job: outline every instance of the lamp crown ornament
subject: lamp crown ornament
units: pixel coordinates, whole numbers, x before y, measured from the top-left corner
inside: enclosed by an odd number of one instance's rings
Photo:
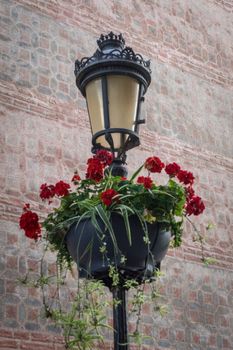
[[[111,31],[109,34],[105,35],[101,34],[99,39],[97,41],[98,47],[99,45],[100,50],[104,50],[107,47],[115,47],[123,49],[125,44],[125,41],[122,35],[123,34],[116,35],[118,34],[115,34]]]

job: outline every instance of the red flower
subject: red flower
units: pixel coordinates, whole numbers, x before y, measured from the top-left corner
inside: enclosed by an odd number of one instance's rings
[[[180,170],[177,175],[177,179],[178,178],[180,182],[182,182],[186,185],[190,184],[191,186],[193,183],[195,178],[192,173],[184,170]]]
[[[113,198],[118,195],[118,192],[113,189],[109,189],[107,190],[103,192],[102,192],[100,197],[102,201],[106,206],[110,206],[113,202],[113,201],[117,201],[119,199],[117,198]]]
[[[146,160],[145,164],[145,168],[150,172],[155,173],[160,173],[165,166],[165,164],[157,157],[150,157]]]
[[[95,156],[94,155],[94,159],[97,159],[101,161],[104,167],[106,167],[106,166],[111,164],[113,160],[113,156],[111,152],[104,150],[98,150]]]
[[[127,181],[127,177],[122,176],[120,179],[122,181]]]
[[[186,197],[188,200],[192,198],[193,197],[195,193],[194,189],[190,186],[189,186],[185,188],[185,191]]]
[[[81,180],[80,176],[76,173],[75,172],[74,176],[73,176],[71,181],[73,182],[77,182]]]
[[[40,188],[41,192],[40,190],[40,198],[43,200],[48,199],[54,197],[55,193],[55,187],[52,185],[48,185],[45,183],[46,184],[42,184]]]
[[[137,183],[142,184],[143,184],[146,189],[150,189],[152,188],[153,180],[149,177],[140,176],[139,178],[138,176]]]
[[[30,207],[26,205],[25,204],[24,209],[25,212],[21,215],[19,224],[20,228],[24,230],[25,231],[25,235],[30,238],[33,239],[37,240],[40,236],[41,238],[41,228],[39,222],[38,215],[30,210],[28,210],[29,208]]]
[[[102,162],[98,159],[94,158],[90,158],[89,160],[88,158],[87,164],[88,164],[86,176],[87,179],[91,179],[97,182],[101,181],[101,180],[103,177],[103,166]]]
[[[173,162],[174,163],[171,163],[167,165],[166,164],[165,171],[170,177],[172,177],[176,176],[179,171],[180,171],[180,167],[177,163]]]
[[[68,195],[69,191],[70,185],[62,181],[58,181],[60,182],[56,183],[55,188],[55,194],[58,196],[64,196]]]
[[[186,210],[186,212],[189,216],[193,214],[193,215],[197,215],[196,216],[200,214],[204,211],[205,207],[205,206],[201,198],[197,196],[194,196],[188,201],[185,208]]]

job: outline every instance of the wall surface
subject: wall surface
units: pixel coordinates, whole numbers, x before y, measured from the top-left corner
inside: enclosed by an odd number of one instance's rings
[[[130,170],[140,165],[147,156],[156,155],[167,161],[176,161],[196,175],[196,188],[204,199],[207,208],[201,222],[202,230],[211,221],[216,227],[209,232],[205,245],[205,255],[215,257],[217,262],[209,267],[202,265],[200,247],[193,241],[189,226],[185,229],[184,245],[180,249],[170,251],[162,266],[165,273],[163,280],[163,291],[170,312],[162,318],[153,314],[149,309],[144,311],[144,326],[147,333],[155,338],[150,344],[146,343],[143,349],[212,350],[233,350],[233,137],[233,2],[229,0],[81,0],[1,0],[0,13],[1,66],[0,81],[1,141],[0,208],[1,212],[0,239],[0,349],[38,349],[59,350],[64,349],[61,338],[51,324],[39,319],[41,306],[37,293],[32,289],[26,290],[20,286],[17,280],[23,273],[38,263],[41,254],[34,249],[34,242],[28,242],[18,227],[18,218],[21,213],[23,203],[31,202],[35,210],[44,213],[38,195],[38,188],[42,182],[53,183],[60,179],[69,181],[78,166],[84,176],[86,159],[90,156],[91,137],[85,102],[75,86],[74,75],[74,60],[94,53],[99,35],[112,31],[123,34],[127,44],[151,60],[152,68],[152,83],[146,96],[144,112],[147,122],[141,129],[141,146],[137,151],[129,152],[128,163]],[[106,349],[113,349],[106,340]]]

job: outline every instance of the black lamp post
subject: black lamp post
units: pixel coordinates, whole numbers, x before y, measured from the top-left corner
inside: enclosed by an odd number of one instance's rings
[[[144,96],[151,81],[150,61],[145,61],[141,55],[136,53],[129,47],[124,47],[125,42],[121,34],[117,36],[111,32],[107,35],[101,35],[97,42],[99,49],[90,57],[85,57],[80,61],[76,59],[75,66],[75,73],[77,86],[86,100],[92,132],[93,153],[100,149],[105,149],[111,151],[114,157],[111,167],[112,175],[126,176],[127,171],[124,165],[126,158],[126,151],[138,146],[140,143],[138,133],[140,124],[146,121],[140,118],[141,103],[144,101]],[[114,350],[128,350],[128,342],[126,308],[126,291],[124,287],[124,280],[121,285],[116,287],[112,287],[110,282],[105,283],[111,290],[114,298],[120,301],[113,309],[114,337]]]
[[[123,166],[125,162],[126,158],[125,152],[139,145],[140,143],[138,133],[140,124],[146,121],[140,118],[141,103],[144,101],[144,95],[151,81],[150,61],[145,61],[141,55],[136,53],[129,47],[124,47],[125,42],[121,34],[117,36],[111,32],[107,35],[101,35],[97,42],[99,49],[90,57],[85,57],[80,61],[76,59],[75,66],[76,84],[84,97],[86,98],[92,132],[93,135],[92,140],[94,154],[99,149],[106,149],[112,152],[114,156],[114,161],[112,165],[112,171],[113,175],[123,175],[126,170]]]

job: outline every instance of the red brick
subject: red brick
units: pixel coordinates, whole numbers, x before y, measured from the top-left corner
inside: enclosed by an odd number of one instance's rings
[[[29,308],[27,311],[27,319],[30,321],[34,321],[38,320],[38,319],[40,315],[40,310],[36,309]]]
[[[18,267],[18,257],[16,256],[8,256],[7,258],[6,267],[12,269],[17,269]]]
[[[176,340],[179,342],[184,342],[185,338],[185,332],[182,330],[178,330],[174,333],[176,333]]]
[[[216,347],[217,343],[217,340],[216,335],[210,335],[208,341],[208,345]]]
[[[28,259],[27,261],[28,265],[28,269],[33,271],[35,272],[39,271],[39,261],[37,260]]]
[[[12,245],[17,244],[18,242],[18,235],[14,234],[12,234],[8,233],[7,236],[7,244]]]
[[[204,293],[204,303],[207,304],[212,304],[213,300],[213,297],[211,293]]]
[[[57,336],[55,336],[51,334],[43,333],[35,333],[35,332],[31,334],[31,340],[35,341],[44,342],[48,343],[60,338]]]
[[[188,299],[189,301],[193,301],[197,300],[197,292],[193,291],[190,291],[188,295]]]
[[[200,335],[195,333],[192,333],[192,340],[194,344],[200,344]]]
[[[24,342],[20,344],[20,348],[18,349],[27,350],[33,350],[35,349],[40,350],[44,350],[45,348],[45,344],[41,343],[31,342],[25,341],[27,342]],[[57,345],[53,344],[46,343],[46,349],[49,350],[53,350],[57,349],[54,347]]]
[[[224,338],[223,339],[223,348],[225,348],[230,349],[232,344],[233,343],[230,343],[228,339]]]
[[[179,298],[180,300],[182,293],[182,292],[181,288],[173,287],[173,294],[174,298]]]
[[[40,47],[45,49],[49,49],[49,40],[45,38],[40,38]]]
[[[193,322],[195,322],[195,323],[200,321],[200,313],[197,311],[189,311],[190,316],[190,320]]]
[[[29,61],[30,59],[30,52],[29,50],[21,49],[20,48],[19,58],[25,61]]]
[[[30,337],[30,335],[28,331],[14,331],[14,339],[17,339],[21,340],[19,339],[28,340]]]
[[[59,83],[59,90],[65,93],[68,93],[69,89],[68,90],[68,85],[65,83]]]
[[[6,282],[6,293],[12,293],[16,292],[17,282],[15,281],[9,280],[4,281]]]
[[[66,349],[65,345],[57,344],[56,345],[56,350],[66,350]],[[107,349],[107,348],[106,347],[106,349]]]
[[[11,338],[13,337],[13,333],[12,330],[5,329],[1,328],[3,329],[0,328],[0,337],[7,338]]]
[[[16,340],[8,339],[4,339],[0,338],[0,349],[8,350],[9,349],[18,349],[18,342]]]
[[[14,305],[6,305],[5,310],[6,318],[17,319],[17,307]]]
[[[166,328],[160,328],[159,333],[159,338],[162,339],[167,339],[168,337],[168,329]]]
[[[49,78],[46,76],[40,76],[39,79],[39,84],[44,86],[48,86],[49,84]]]
[[[50,68],[49,63],[49,59],[43,56],[40,56],[39,61],[40,65],[45,68],[49,68],[48,69]]]

